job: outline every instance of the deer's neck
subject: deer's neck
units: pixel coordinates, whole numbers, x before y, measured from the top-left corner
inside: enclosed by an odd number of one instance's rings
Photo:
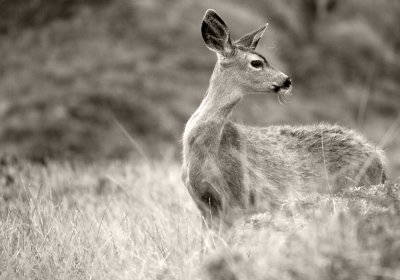
[[[217,67],[216,67],[211,78],[209,87],[204,99],[199,107],[189,120],[185,128],[184,139],[186,148],[190,148],[194,143],[210,152],[215,152],[218,150],[224,127],[227,122],[234,107],[237,105],[241,98],[240,92],[234,88],[232,79]]]

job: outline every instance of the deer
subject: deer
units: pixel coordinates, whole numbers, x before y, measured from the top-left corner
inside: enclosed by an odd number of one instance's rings
[[[268,25],[264,25],[233,42],[226,24],[214,10],[208,9],[205,14],[201,26],[201,33],[206,46],[217,55],[217,61],[213,70],[206,93],[200,105],[187,122],[185,126],[182,140],[183,150],[182,179],[189,193],[199,208],[206,226],[210,228],[229,228],[238,218],[257,213],[277,210],[285,197],[293,194],[312,191],[337,192],[349,186],[366,186],[384,183],[387,177],[385,153],[356,131],[341,126],[324,123],[297,126],[275,125],[264,127],[253,127],[235,123],[230,118],[233,110],[247,94],[276,94],[280,100],[286,100],[292,93],[292,82],[289,76],[273,68],[263,56],[255,50]]]

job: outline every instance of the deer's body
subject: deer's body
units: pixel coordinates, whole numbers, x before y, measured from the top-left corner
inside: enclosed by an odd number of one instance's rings
[[[383,152],[354,131],[335,125],[322,124],[311,126],[290,126],[248,127],[234,123],[229,118],[232,111],[242,98],[244,92],[265,92],[272,91],[284,95],[290,93],[291,88],[290,81],[286,75],[273,69],[265,62],[265,72],[262,76],[257,66],[246,70],[246,63],[257,55],[254,49],[265,28],[243,37],[236,44],[232,44],[222,21],[213,11],[208,11],[203,22],[203,36],[208,46],[219,54],[219,59],[213,73],[207,93],[200,106],[189,120],[185,128],[183,139],[183,163],[182,178],[190,193],[198,205],[207,221],[212,224],[212,219],[230,224],[239,216],[249,213],[270,210],[288,195],[298,192],[314,190],[331,192],[339,190],[347,185],[361,185],[380,184],[385,177]],[[241,44],[247,44],[254,47],[243,48]]]

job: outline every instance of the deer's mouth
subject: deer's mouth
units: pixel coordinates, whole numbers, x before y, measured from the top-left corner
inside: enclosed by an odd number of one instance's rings
[[[289,99],[292,94],[292,86],[291,86],[287,88],[273,88],[273,91],[277,94],[279,102],[283,104],[286,103],[288,103]]]
[[[282,83],[278,84],[274,84],[272,85],[273,89],[276,93],[279,93],[281,91],[290,91],[292,86],[291,78],[289,77],[287,77]]]

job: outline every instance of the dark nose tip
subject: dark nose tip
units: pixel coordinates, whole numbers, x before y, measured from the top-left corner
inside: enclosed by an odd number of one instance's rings
[[[289,76],[284,82],[282,85],[282,88],[287,88],[291,86],[292,82],[291,83],[291,79]]]

